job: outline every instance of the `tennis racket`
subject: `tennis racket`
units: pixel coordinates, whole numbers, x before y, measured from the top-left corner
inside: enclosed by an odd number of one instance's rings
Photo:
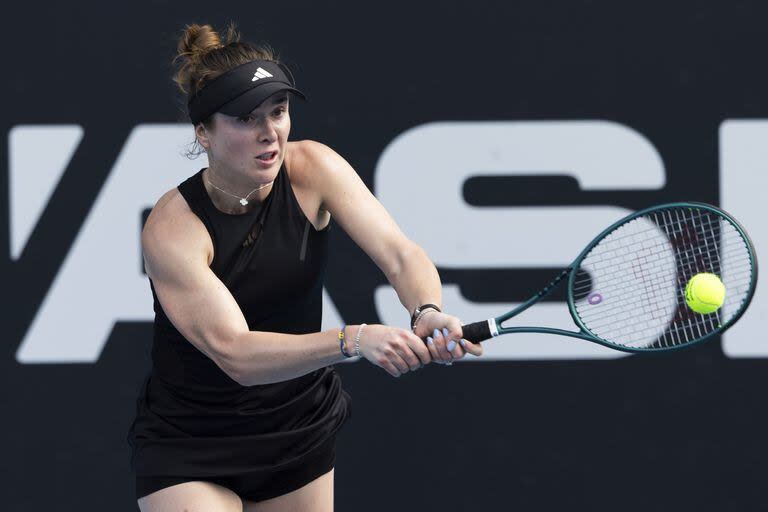
[[[554,334],[579,338],[625,352],[651,352],[687,347],[722,333],[740,318],[750,303],[756,287],[757,262],[753,246],[746,232],[733,217],[720,209],[704,203],[682,202],[654,206],[634,213],[616,222],[597,236],[564,271],[527,301],[501,316],[462,326],[464,338],[473,342],[480,342],[500,335],[525,332]],[[563,281],[567,287],[567,305],[578,331],[541,327],[503,327],[502,323],[521,313],[545,297]],[[690,278],[703,271],[717,275],[726,287],[725,301],[717,311],[707,314],[696,313],[686,304],[685,289]]]

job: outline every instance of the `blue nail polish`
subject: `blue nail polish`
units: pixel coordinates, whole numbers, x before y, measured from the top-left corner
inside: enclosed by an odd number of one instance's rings
[[[432,338],[431,337],[427,337],[427,342],[430,346],[431,345],[434,343]]]
[[[433,337],[436,338],[439,336],[440,332],[437,328],[435,328],[433,333]]]
[[[447,347],[446,347],[449,352],[453,350],[456,346],[456,342],[453,340],[451,340],[447,345]]]
[[[466,342],[463,338],[462,340],[461,338],[460,343],[462,347],[466,347]]]
[[[444,336],[444,337],[448,338],[449,333],[448,329],[444,327],[442,331]]]

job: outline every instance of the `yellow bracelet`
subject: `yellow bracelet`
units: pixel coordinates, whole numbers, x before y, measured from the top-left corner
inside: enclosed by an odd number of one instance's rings
[[[346,342],[344,328],[345,330],[346,325],[344,325],[339,332],[338,336],[340,348],[341,353],[348,358],[353,356],[347,352],[346,349]]]

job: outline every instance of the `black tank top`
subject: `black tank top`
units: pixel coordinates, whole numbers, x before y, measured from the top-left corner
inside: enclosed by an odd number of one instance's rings
[[[150,278],[155,311],[152,366],[137,403],[137,416],[129,433],[129,442],[133,448],[132,466],[139,475],[216,476],[279,467],[298,462],[334,435],[349,416],[350,400],[333,368],[327,367],[287,381],[264,385],[242,386],[229,377],[209,358],[181,335],[165,314]],[[179,185],[178,189],[192,210],[204,223],[213,242],[214,254],[210,268],[227,287],[242,310],[250,330],[294,334],[305,334],[321,331],[323,278],[327,259],[327,235],[331,225],[320,231],[315,230],[300,208],[283,165],[280,169],[267,197],[260,206],[242,215],[225,214],[215,207],[202,182],[202,169]]]

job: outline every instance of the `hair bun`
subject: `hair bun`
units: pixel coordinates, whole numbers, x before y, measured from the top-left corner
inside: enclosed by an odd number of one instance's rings
[[[213,49],[223,47],[219,34],[215,31],[211,25],[204,25],[192,24],[186,26],[183,33],[178,42],[177,51],[177,58],[185,57],[193,61],[198,61],[202,55]]]
[[[177,48],[177,54],[173,60],[173,64],[181,63],[177,72],[174,76],[174,80],[184,94],[193,94],[201,87],[203,82],[216,73],[216,68],[220,68],[227,62],[215,62],[220,58],[206,64],[207,57],[216,50],[224,48],[240,40],[240,35],[234,22],[230,22],[227,28],[225,41],[221,38],[218,32],[209,24],[200,25],[196,24],[186,25],[178,39]]]

